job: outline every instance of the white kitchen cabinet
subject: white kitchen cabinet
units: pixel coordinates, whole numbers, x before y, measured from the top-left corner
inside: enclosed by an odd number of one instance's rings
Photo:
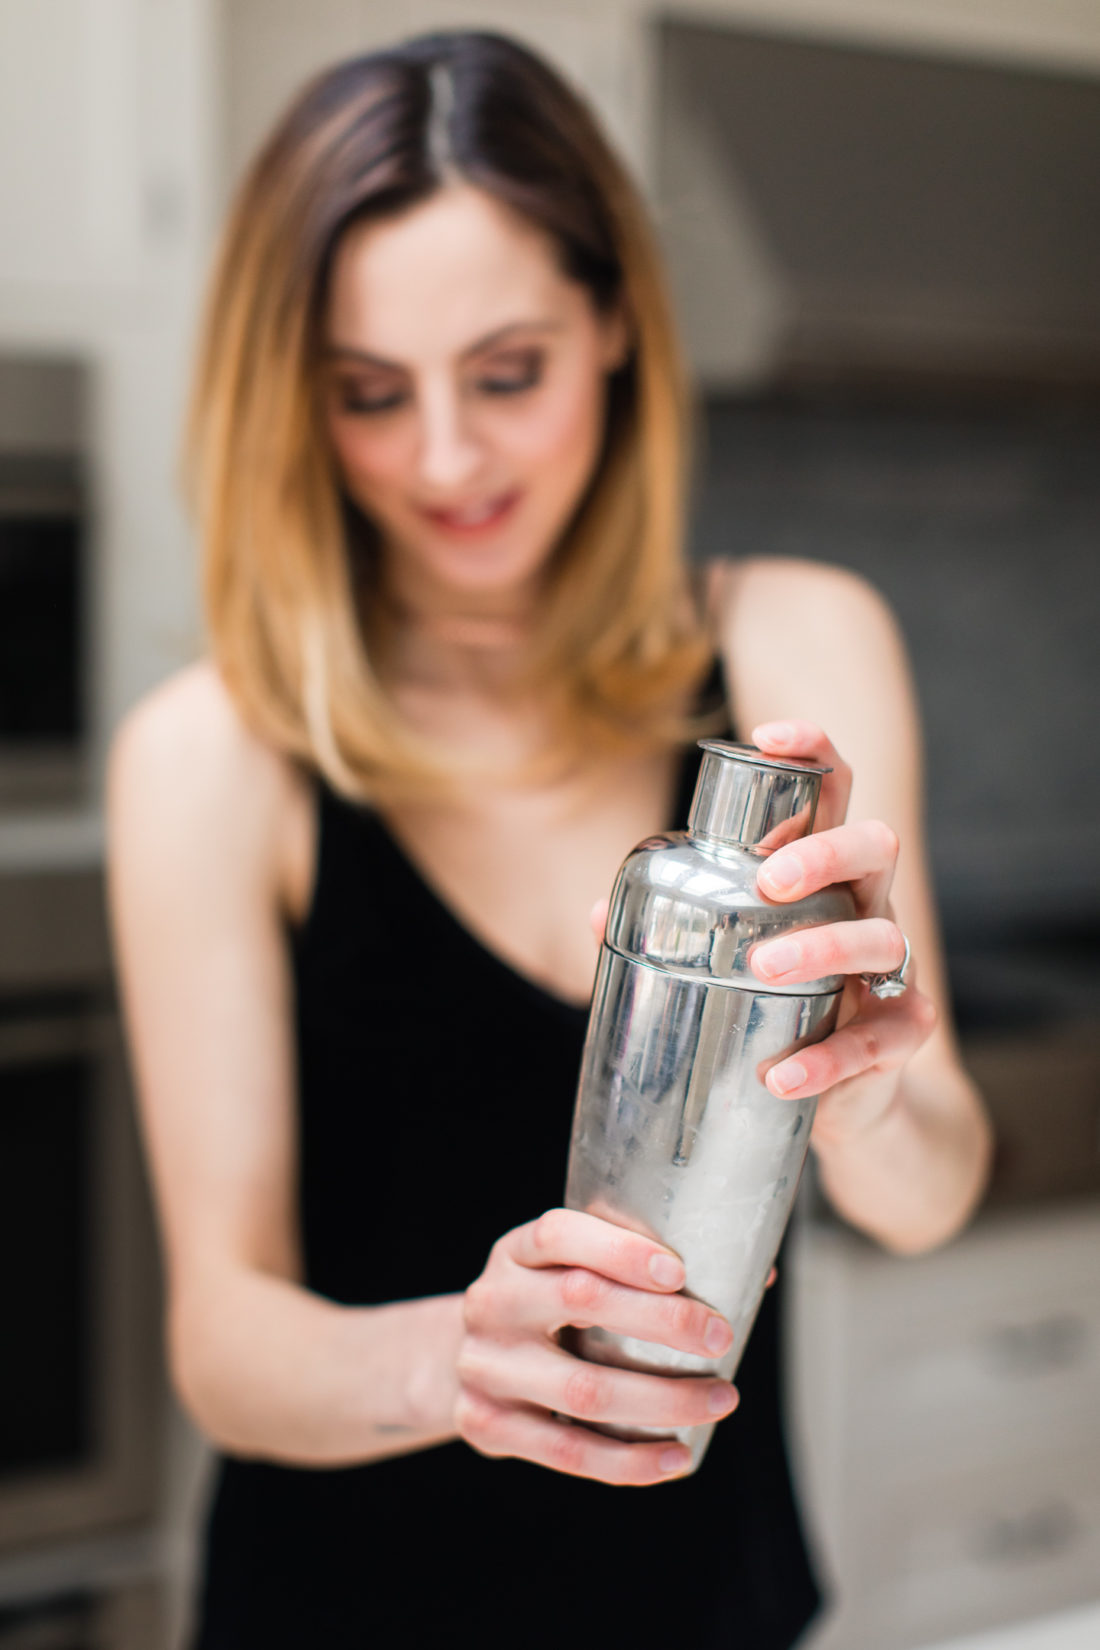
[[[88,647],[92,663],[87,705],[89,794],[75,807],[7,810],[0,820],[0,863],[33,865],[51,858],[91,863],[98,851],[98,781],[108,735],[129,704],[194,653],[197,635],[194,558],[176,487],[177,454],[200,284],[209,255],[219,87],[216,25],[219,0],[0,0],[0,351],[16,360],[63,358],[86,366],[90,391],[80,442],[91,502],[86,569]]]
[[[895,1650],[1100,1598],[1100,1209],[1083,1204],[1059,1210],[986,1216],[953,1245],[923,1258],[895,1259],[834,1226],[807,1219],[797,1231],[791,1262],[794,1286],[792,1408],[804,1496],[836,1603],[811,1650]]]
[[[0,154],[0,282],[61,291],[139,287],[172,277],[195,205],[194,162],[202,147],[193,119],[187,46],[195,7],[162,0],[2,0],[0,7]]]
[[[68,268],[71,278],[84,278],[83,246],[74,249],[74,220],[85,204],[86,168],[82,142],[87,75],[80,28],[81,0],[5,0],[0,9],[0,152],[5,157],[0,173],[0,276],[5,279],[35,280]]]

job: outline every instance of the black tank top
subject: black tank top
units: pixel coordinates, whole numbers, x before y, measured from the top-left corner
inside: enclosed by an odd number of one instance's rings
[[[368,1646],[478,1646],[478,1650],[624,1644],[636,1650],[787,1650],[819,1604],[791,1491],[780,1417],[780,1283],[769,1291],[737,1376],[742,1404],[718,1429],[701,1469],[690,1478],[643,1489],[613,1487],[565,1476],[522,1461],[485,1459],[460,1441],[363,1466],[319,1470],[224,1458],[220,1463],[209,1527],[197,1650],[364,1650]],[[307,1286],[337,1303],[378,1303],[461,1291],[479,1274],[497,1237],[561,1202],[570,1120],[587,1015],[520,974],[474,937],[430,888],[374,812],[344,800],[318,780],[318,860],[311,911],[290,937],[296,995],[301,1215]],[[671,825],[683,826],[696,776],[699,752],[685,752]]]

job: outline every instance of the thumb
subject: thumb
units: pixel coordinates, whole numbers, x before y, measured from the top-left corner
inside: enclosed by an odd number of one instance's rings
[[[608,897],[604,897],[594,904],[589,914],[589,921],[596,944],[602,943],[608,915],[610,902]]]

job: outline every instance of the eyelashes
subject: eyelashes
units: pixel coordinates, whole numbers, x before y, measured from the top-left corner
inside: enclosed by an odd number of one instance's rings
[[[502,397],[520,394],[538,386],[543,377],[543,363],[539,357],[529,357],[515,368],[483,374],[475,380],[472,387],[476,393],[492,397]],[[383,395],[372,396],[349,385],[344,385],[338,390],[340,411],[351,414],[376,415],[396,410],[411,401],[410,393],[404,390],[396,390]]]
[[[535,387],[541,379],[541,366],[536,365],[520,375],[511,375],[493,378],[487,377],[479,382],[479,386],[484,393],[500,395],[515,394]]]
[[[404,395],[397,393],[381,398],[368,398],[349,391],[341,391],[339,401],[341,412],[359,414],[375,414],[387,412],[400,406],[405,399]]]

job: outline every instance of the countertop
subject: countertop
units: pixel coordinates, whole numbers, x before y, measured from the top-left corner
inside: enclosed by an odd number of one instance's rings
[[[977,1635],[937,1642],[925,1650],[1096,1650],[1100,1643],[1100,1603],[1091,1606],[1008,1626]]]

